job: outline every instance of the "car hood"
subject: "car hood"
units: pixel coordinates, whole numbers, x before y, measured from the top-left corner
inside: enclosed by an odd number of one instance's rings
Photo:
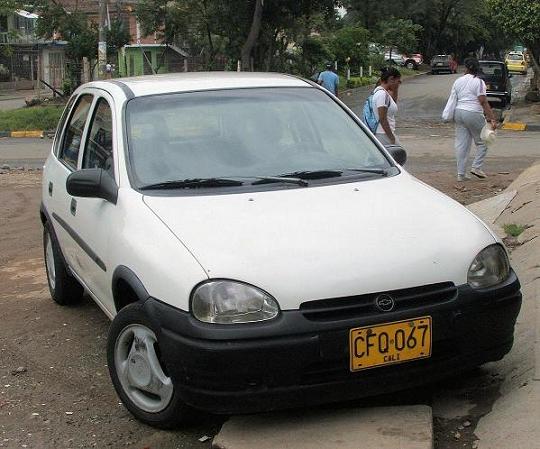
[[[297,308],[303,301],[355,295],[417,286],[440,282],[451,281],[458,285],[466,282],[468,269],[477,252],[496,241],[484,224],[464,207],[403,171],[399,176],[336,185],[302,188],[293,187],[279,190],[234,194],[183,196],[144,196],[143,201],[151,209],[191,252],[210,277],[236,279],[258,286],[273,295],[284,309]]]

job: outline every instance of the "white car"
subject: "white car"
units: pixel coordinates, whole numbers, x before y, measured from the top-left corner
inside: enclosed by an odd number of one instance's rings
[[[520,285],[499,239],[466,208],[411,176],[401,166],[407,157],[401,147],[384,148],[345,105],[317,84],[288,75],[243,73],[191,73],[91,82],[76,89],[63,114],[43,174],[41,218],[44,226],[44,253],[51,296],[58,304],[74,304],[86,291],[112,320],[107,346],[109,371],[120,399],[137,418],[156,427],[172,427],[182,422],[193,408],[218,413],[250,412],[344,400],[396,390],[433,380],[503,357],[512,347],[515,320],[521,305]]]

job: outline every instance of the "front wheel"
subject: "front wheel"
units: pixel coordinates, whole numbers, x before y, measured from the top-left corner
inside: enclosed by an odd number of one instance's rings
[[[176,428],[184,422],[190,409],[180,398],[178,392],[161,359],[158,339],[153,327],[138,304],[131,304],[122,309],[113,320],[108,336],[107,349],[108,367],[112,381],[118,395],[128,410],[139,420],[149,425],[164,429]]]

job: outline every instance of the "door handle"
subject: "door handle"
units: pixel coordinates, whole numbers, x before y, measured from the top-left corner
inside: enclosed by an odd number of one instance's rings
[[[72,197],[70,205],[70,210],[71,214],[75,216],[76,215],[77,203],[76,199]]]
[[[48,190],[49,196],[52,196],[53,190],[53,183],[51,182],[49,182],[48,186]]]

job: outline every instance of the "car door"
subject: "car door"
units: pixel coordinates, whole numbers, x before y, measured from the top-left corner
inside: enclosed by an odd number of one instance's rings
[[[77,169],[78,165],[80,149],[93,100],[93,95],[83,92],[76,98],[68,116],[64,129],[60,130],[55,141],[55,151],[53,156],[48,159],[44,172],[47,176],[44,188],[45,206],[49,215],[65,259],[73,272],[84,281],[84,275],[78,255],[77,234],[74,221],[72,197],[66,191],[66,181],[69,175]]]
[[[116,222],[122,218],[117,216],[118,210],[115,204],[100,198],[88,198],[78,197],[73,200],[75,204],[72,210],[74,220],[80,239],[86,244],[78,248],[78,259],[85,274],[85,280],[87,288],[92,294],[95,300],[111,314],[114,310],[114,304],[112,296],[112,273],[113,269],[110,256],[114,250],[114,235],[120,227]],[[113,100],[108,94],[103,91],[96,90],[88,124],[81,152],[80,165],[81,169],[100,168],[118,184],[116,149],[116,130],[115,126]]]

